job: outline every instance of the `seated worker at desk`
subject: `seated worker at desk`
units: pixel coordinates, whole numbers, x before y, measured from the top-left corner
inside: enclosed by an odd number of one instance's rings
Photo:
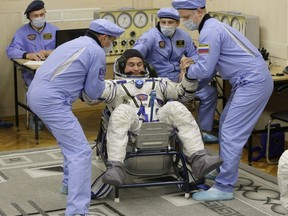
[[[45,21],[45,15],[46,11],[44,6],[44,2],[40,0],[30,2],[24,13],[29,21],[29,23],[24,25],[18,29],[14,35],[12,40],[6,49],[6,54],[9,59],[26,59],[38,61],[45,60],[49,55],[55,48],[56,44],[55,38],[58,28],[50,24]],[[26,85],[29,86],[34,76],[31,72],[26,71],[22,71],[22,76],[24,80]]]
[[[12,40],[6,49],[6,54],[9,59],[25,59],[38,61],[45,60],[55,48],[56,44],[55,35],[58,28],[50,24],[45,21],[45,12],[44,2],[40,0],[30,2],[24,13],[30,22],[24,25],[18,29],[14,35]],[[34,76],[33,72],[22,70],[22,76],[24,80],[26,86],[29,86]],[[30,128],[35,129],[34,121],[32,115],[29,122]],[[38,124],[39,128],[37,129],[41,129],[42,123],[40,120]]]
[[[108,156],[107,169],[102,179],[104,183],[116,186],[121,186],[124,182],[125,176],[124,161],[126,154],[126,148],[128,141],[128,130],[136,134],[143,122],[151,122],[157,121],[164,122],[171,126],[171,130],[176,127],[177,134],[183,145],[183,149],[186,156],[188,164],[191,166],[193,174],[197,179],[204,177],[210,171],[216,169],[223,163],[219,156],[211,156],[204,150],[204,146],[199,128],[191,113],[181,102],[186,102],[192,100],[198,85],[197,80],[190,80],[185,76],[180,83],[174,82],[166,78],[149,78],[149,72],[146,68],[144,59],[140,52],[134,49],[127,49],[120,58],[116,60],[114,67],[115,76],[123,80],[106,80],[105,89],[100,99],[92,101],[84,92],[82,97],[89,105],[101,101],[106,103],[111,113],[107,131],[107,150]]]

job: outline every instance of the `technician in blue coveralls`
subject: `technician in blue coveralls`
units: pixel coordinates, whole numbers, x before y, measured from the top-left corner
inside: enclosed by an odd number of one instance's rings
[[[124,32],[124,30],[108,20],[102,19],[95,19],[90,25],[86,35],[65,43],[54,50],[54,51],[37,71],[27,93],[28,103],[33,112],[42,120],[55,137],[62,151],[64,158],[64,173],[62,193],[68,194],[67,200],[66,215],[87,214],[89,209],[91,190],[91,148],[87,140],[79,122],[72,112],[72,103],[75,101],[83,94],[92,99],[96,99],[100,97],[105,87],[104,79],[106,72],[106,60],[104,48],[108,53],[114,40]]]
[[[273,81],[267,66],[260,52],[253,46],[251,42],[235,29],[212,18],[206,12],[205,7],[206,3],[205,0],[172,0],[173,7],[178,10],[183,23],[186,28],[199,31],[198,61],[187,69],[188,77],[194,79],[201,81],[210,77],[213,72],[217,70],[222,78],[229,81],[232,86],[230,97],[221,115],[219,129],[220,157],[225,161],[220,167],[220,171],[215,180],[213,187],[206,191],[203,191],[193,194],[193,199],[202,201],[217,200],[226,200],[234,198],[233,187],[237,181],[238,175],[238,166],[241,158],[242,150],[267,103],[273,90]]]
[[[45,21],[45,12],[44,2],[40,0],[35,0],[30,3],[24,13],[30,22],[24,25],[17,30],[10,44],[6,49],[6,54],[9,59],[23,59],[34,60],[38,61],[46,59],[55,48],[56,43],[55,39],[56,31],[58,28],[50,24]],[[22,76],[27,86],[29,86],[32,80],[34,75],[30,72],[23,70],[22,72]]]
[[[154,66],[159,77],[166,77],[175,82],[181,81],[183,74],[181,72],[180,63],[183,56],[186,57],[183,63],[190,63],[197,61],[198,57],[196,48],[190,35],[186,32],[178,27],[180,23],[180,17],[178,11],[173,8],[163,8],[158,11],[157,15],[159,19],[159,22],[156,27],[149,30],[142,35],[139,40],[136,41],[134,48],[138,50],[144,57],[147,62]],[[217,90],[213,87],[207,84],[201,89],[197,91],[195,97],[200,99],[200,105],[198,108],[198,115],[200,127],[204,131],[203,136],[203,141],[206,143],[214,143],[218,141],[217,137],[213,136],[212,134],[206,133],[212,130],[215,111],[217,103]]]

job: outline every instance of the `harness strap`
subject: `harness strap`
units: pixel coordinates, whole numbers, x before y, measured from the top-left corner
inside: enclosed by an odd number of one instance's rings
[[[136,107],[139,108],[139,106],[136,100],[135,101],[135,97],[130,94],[128,90],[125,86],[124,84],[121,84],[122,87],[126,93],[133,101]]]

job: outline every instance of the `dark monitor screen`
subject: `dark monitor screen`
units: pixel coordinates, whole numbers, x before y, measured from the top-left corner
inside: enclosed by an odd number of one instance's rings
[[[72,40],[81,36],[84,36],[88,28],[85,28],[81,29],[75,29],[59,30],[56,31],[56,47],[57,47],[62,44],[68,41]]]

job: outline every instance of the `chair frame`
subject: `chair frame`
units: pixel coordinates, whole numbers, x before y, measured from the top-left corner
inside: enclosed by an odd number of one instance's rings
[[[179,185],[183,185],[185,193],[185,198],[190,198],[189,178],[188,171],[186,165],[186,159],[184,154],[177,148],[177,149],[172,146],[179,146],[177,145],[170,145],[167,147],[153,149],[149,148],[138,148],[137,143],[137,138],[136,140],[136,146],[132,145],[132,151],[126,152],[126,156],[125,160],[136,157],[145,157],[166,155],[177,158],[173,162],[177,163],[181,162],[182,168],[182,179],[173,181],[169,180],[169,181],[154,182],[144,183],[138,183],[124,184],[120,186],[115,186],[114,189],[115,194],[114,201],[119,202],[120,200],[119,195],[120,197],[119,189],[129,188],[148,187],[156,186]],[[106,143],[107,128],[109,119],[107,119],[107,108],[105,108],[102,115],[100,123],[100,129],[97,136],[96,140],[96,155],[102,159],[105,165],[107,164],[108,156],[107,154]],[[174,133],[170,141],[175,142],[175,136]],[[150,123],[155,124],[155,121]],[[155,176],[162,176],[160,175],[152,175]]]
[[[277,119],[278,120],[285,122],[288,122],[288,118],[287,120],[283,119],[277,117],[277,114],[286,113],[288,113],[288,111],[284,111],[282,112],[278,112],[272,113],[270,114],[270,118],[267,124],[267,132],[266,149],[266,160],[268,164],[278,164],[278,161],[271,161],[269,158],[269,153],[270,141],[271,125],[272,121]],[[284,127],[279,128],[281,129],[275,129],[275,130],[283,132],[288,132],[288,126]]]
[[[287,115],[288,114],[288,110],[283,110],[285,111],[280,111],[271,113],[270,116],[269,120],[265,129],[259,130],[254,130],[251,135],[248,142],[248,164],[251,165],[252,161],[252,153],[253,155],[252,148],[252,136],[253,134],[257,134],[265,132],[267,132],[267,136],[265,153],[265,157],[268,164],[278,164],[278,161],[271,161],[269,156],[270,140],[270,136],[271,132],[288,132],[288,126],[286,126],[278,128],[271,128],[271,125],[274,120],[278,120],[283,122],[287,122],[288,124],[288,118],[284,115]],[[282,83],[284,84],[280,84],[276,87],[276,91],[279,95],[280,94],[284,91],[287,91],[288,89],[288,83]]]

